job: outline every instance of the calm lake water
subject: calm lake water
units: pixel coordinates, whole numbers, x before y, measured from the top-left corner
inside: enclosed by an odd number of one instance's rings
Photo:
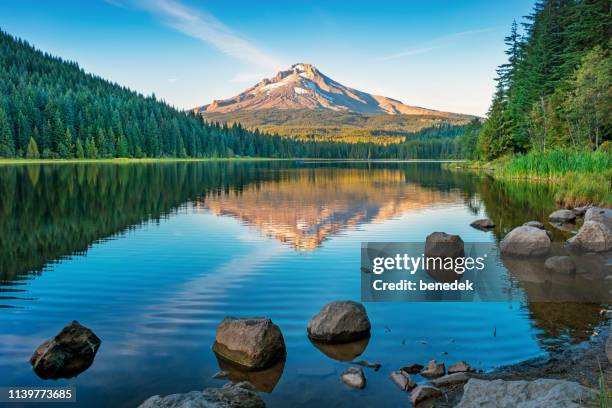
[[[451,364],[461,358],[483,371],[542,355],[554,347],[586,340],[599,322],[599,305],[530,303],[528,290],[520,301],[499,303],[366,303],[373,328],[370,340],[348,348],[318,350],[306,337],[306,323],[327,301],[360,298],[360,244],[365,241],[421,241],[434,230],[458,234],[467,242],[497,242],[508,230],[529,220],[545,220],[554,207],[554,198],[544,185],[496,184],[488,177],[445,171],[439,163],[319,163],[321,162],[202,162],[196,163],[0,166],[0,386],[76,386],[78,407],[134,407],[151,395],[184,392],[225,384],[210,377],[221,369],[211,349],[217,324],[225,316],[270,316],[283,332],[288,350],[287,362],[262,373],[231,372],[234,379],[248,379],[259,387],[268,406],[396,406],[409,404],[408,397],[387,378],[390,371],[412,362],[426,363],[431,358]],[[28,360],[33,350],[74,318],[94,331],[103,341],[92,368],[70,380],[40,380],[32,371]],[[384,365],[378,373],[366,368],[367,389],[354,391],[340,384],[339,373],[348,365],[344,360],[362,351],[359,358]],[[494,232],[481,232],[468,226],[474,219],[487,216],[499,226]],[[555,242],[567,238],[567,232],[553,231]]]

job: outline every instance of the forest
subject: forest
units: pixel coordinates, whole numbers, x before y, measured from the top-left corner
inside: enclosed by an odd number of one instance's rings
[[[507,62],[497,68],[496,90],[485,122],[477,139],[464,139],[469,145],[468,150],[477,152],[478,158],[487,161],[509,155],[565,149],[570,150],[611,150],[612,119],[610,112],[612,97],[612,62],[609,49],[612,25],[612,3],[608,0],[545,0],[536,2],[532,15],[526,16],[520,27],[516,22],[512,23],[510,34],[505,38]]]
[[[299,157],[322,158],[452,158],[460,156],[462,147],[458,139],[475,127],[477,122],[467,127],[442,123],[408,135],[405,142],[387,146],[371,143],[349,143],[315,140],[297,140],[256,130],[250,131],[237,124],[229,125],[209,122],[194,114],[178,110],[153,95],[145,96],[86,72],[77,64],[39,51],[25,41],[0,31],[0,158],[49,159],[176,157],[267,157],[284,158]]]

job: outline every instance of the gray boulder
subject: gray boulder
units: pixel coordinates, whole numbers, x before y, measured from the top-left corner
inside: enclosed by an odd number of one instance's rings
[[[564,223],[571,222],[575,220],[576,216],[575,212],[570,210],[565,209],[561,209],[555,211],[549,215],[549,220],[552,222],[560,222]]]
[[[40,345],[31,356],[30,361],[36,374],[41,378],[46,379],[50,379],[71,378],[81,373],[91,366],[102,341],[96,336],[94,332],[78,323],[77,321],[73,321],[62,329],[56,336]]]
[[[236,384],[228,383],[221,388],[208,388],[203,391],[194,391],[182,394],[174,394],[163,397],[158,395],[151,397],[142,403],[138,408],[265,408],[265,404],[256,392],[253,386],[247,382],[243,382]]]
[[[597,221],[585,221],[583,225],[575,236],[571,238],[567,241],[572,247],[588,251],[599,252],[607,251],[612,249],[612,231],[602,223]]]
[[[457,235],[453,235],[442,232],[434,232],[426,237],[424,255],[427,257],[446,257],[455,258],[464,256],[464,241]]]
[[[424,401],[441,396],[442,392],[437,388],[430,386],[418,386],[412,390],[410,400],[414,406]]]
[[[350,387],[362,389],[366,386],[366,379],[362,368],[354,367],[348,367],[342,372],[341,376],[341,380]]]
[[[608,208],[594,207],[590,207],[586,212],[584,217],[584,221],[596,221],[600,222],[605,225],[608,229],[612,230],[612,209]]]
[[[365,308],[362,304],[352,301],[335,301],[327,304],[309,322],[307,328],[308,336],[313,340],[321,342],[334,343],[339,343],[355,341],[370,336],[371,325]]]
[[[554,257],[547,258],[545,262],[545,266],[548,271],[555,272],[560,272],[566,274],[571,274],[576,272],[576,266],[574,262],[571,257],[567,256],[552,256]]]
[[[283,336],[278,326],[274,324],[269,318],[245,318],[225,317],[217,328],[213,351],[221,358],[249,369],[257,370],[269,367],[286,357],[286,349]]]
[[[525,226],[536,227],[534,228],[544,229],[544,225],[542,222],[536,221],[529,221],[523,224]]]
[[[538,408],[542,407],[553,408],[579,408],[597,395],[594,391],[577,383],[563,380],[545,379],[540,379],[532,381],[515,381],[495,380],[491,381],[475,379],[470,379],[464,387],[464,393],[461,400],[455,408],[473,408],[480,407],[503,408]]]
[[[578,216],[584,216],[586,212],[592,206],[588,205],[584,205],[586,206],[575,207],[572,211]]]
[[[471,223],[470,226],[477,229],[486,231],[491,229],[495,227],[495,225],[493,221],[489,219],[480,219]]]
[[[549,253],[551,246],[551,240],[544,230],[538,228],[527,226],[518,226],[508,233],[500,243],[500,249],[503,254],[521,256],[542,256]]]

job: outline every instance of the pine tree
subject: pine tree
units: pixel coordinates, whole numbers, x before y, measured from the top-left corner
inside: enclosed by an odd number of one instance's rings
[[[12,158],[15,154],[15,150],[13,136],[11,128],[9,124],[7,116],[3,108],[0,106],[0,157],[8,158]]]
[[[27,148],[26,154],[26,158],[31,159],[38,159],[40,156],[38,146],[34,138],[30,138]]]
[[[77,139],[75,146],[76,156],[77,158],[81,159],[85,157],[85,152],[83,146],[83,145],[80,139]]]

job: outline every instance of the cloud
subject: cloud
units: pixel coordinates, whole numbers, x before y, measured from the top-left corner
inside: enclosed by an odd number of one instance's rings
[[[426,53],[438,49],[446,47],[452,44],[453,42],[462,37],[491,31],[493,28],[481,28],[483,29],[465,30],[467,31],[458,32],[443,36],[426,42],[424,47],[406,49],[390,55],[379,58],[381,60],[391,60],[404,57]]]
[[[271,55],[221,22],[217,18],[203,10],[189,7],[176,0],[126,0],[138,8],[147,11],[155,16],[165,25],[177,31],[208,44],[228,56],[267,71],[272,70],[279,70],[283,65],[277,58]],[[111,4],[119,0],[110,0]]]

